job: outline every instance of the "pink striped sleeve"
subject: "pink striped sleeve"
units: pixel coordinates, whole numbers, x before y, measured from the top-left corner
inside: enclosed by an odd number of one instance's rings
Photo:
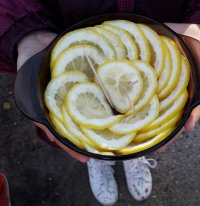
[[[200,24],[200,0],[190,0],[187,7],[186,12],[186,13],[185,17],[184,22],[191,23],[193,23]]]
[[[43,1],[37,0],[28,1],[20,0],[1,0],[0,3],[0,56],[3,61],[10,65],[15,66],[17,54],[16,51],[16,46],[19,40],[24,37],[27,33],[38,30],[46,30],[57,31],[57,27],[55,25],[55,19],[54,13],[41,3]]]

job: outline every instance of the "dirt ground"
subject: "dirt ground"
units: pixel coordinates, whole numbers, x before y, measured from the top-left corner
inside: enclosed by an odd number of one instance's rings
[[[37,137],[34,127],[29,120],[20,113],[16,107],[13,98],[12,90],[15,76],[3,74],[0,74],[0,171],[6,175],[9,181],[12,205],[15,206],[99,206],[92,194],[89,185],[86,165],[75,161],[62,151],[51,147]],[[192,132],[185,134],[163,154],[154,153],[148,156],[148,157],[157,159],[158,165],[152,172],[154,183],[152,195],[146,202],[139,203],[132,199],[128,191],[121,161],[117,163],[114,168],[119,190],[119,199],[116,206],[176,206],[195,206],[200,205],[200,140],[200,124],[198,124]]]

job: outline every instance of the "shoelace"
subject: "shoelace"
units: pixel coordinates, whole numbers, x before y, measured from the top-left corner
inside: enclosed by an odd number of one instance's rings
[[[115,163],[115,161],[101,161],[99,162],[100,166],[100,170],[102,174],[100,180],[100,184],[102,185],[101,188],[102,192],[109,192],[107,191],[112,192],[110,191],[109,190],[108,184],[110,179],[111,179],[114,172],[113,168],[109,166],[113,166]]]
[[[141,157],[136,159],[131,160],[127,160],[129,161],[128,164],[128,168],[131,173],[133,173],[133,177],[136,179],[140,179],[144,177],[145,177],[146,173],[145,169],[144,168],[148,166],[148,167],[153,168],[155,168],[157,166],[157,162],[153,159],[145,159],[145,157]]]

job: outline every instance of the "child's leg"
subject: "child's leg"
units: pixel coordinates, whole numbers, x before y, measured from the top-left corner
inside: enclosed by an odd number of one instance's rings
[[[140,158],[123,161],[124,168],[126,176],[128,188],[130,192],[134,199],[138,201],[142,201],[146,199],[150,196],[152,189],[152,178],[151,173],[149,167],[151,168],[155,168],[157,164],[155,160],[151,159],[145,159],[145,157],[138,157]]]
[[[118,198],[118,193],[117,184],[115,179],[113,173],[114,172],[112,166],[116,163],[112,161],[106,161],[96,160],[91,158],[87,163],[89,176],[90,183],[91,189],[96,199],[103,205],[111,205],[115,204]]]

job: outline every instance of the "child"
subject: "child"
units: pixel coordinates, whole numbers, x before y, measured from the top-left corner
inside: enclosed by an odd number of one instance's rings
[[[20,1],[10,1],[2,0],[0,4],[0,60],[1,65],[0,69],[4,71],[14,72],[29,58],[40,51],[48,45],[56,35],[70,25],[77,21],[90,16],[108,12],[133,12],[155,18],[163,22],[173,22],[177,24],[167,24],[179,33],[186,34],[198,38],[200,35],[198,24],[200,23],[200,0],[194,0],[189,1],[181,0],[176,1],[169,0],[165,1],[155,0],[104,0],[72,1],[68,0],[46,1],[48,4],[38,0],[30,1],[28,3]],[[36,126],[40,129],[40,136],[52,143],[61,148],[75,158],[83,162],[87,162],[91,187],[95,197],[102,205],[112,205],[116,202],[118,197],[117,186],[111,167],[115,162],[107,162],[90,159],[74,152],[65,146],[54,137],[46,127],[36,122]],[[129,190],[132,195],[136,200],[140,201],[148,198],[151,193],[152,187],[152,179],[149,167],[154,168],[157,163],[153,160],[147,160],[143,157],[137,159],[129,160],[123,162]],[[199,106],[192,114],[187,123],[186,128],[191,129],[200,116]],[[179,24],[183,22],[191,23],[189,24]]]

